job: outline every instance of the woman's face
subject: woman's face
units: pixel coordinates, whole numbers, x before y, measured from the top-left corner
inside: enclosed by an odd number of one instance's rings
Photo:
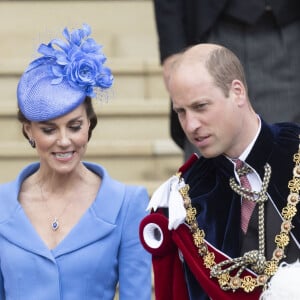
[[[51,120],[43,122],[32,122],[24,125],[24,128],[29,138],[34,140],[36,145],[36,149],[40,159],[41,168],[48,170],[46,171],[61,173],[69,173],[76,169],[85,154],[88,141],[88,133],[90,122],[87,116],[85,104],[82,104],[69,113],[61,117]]]

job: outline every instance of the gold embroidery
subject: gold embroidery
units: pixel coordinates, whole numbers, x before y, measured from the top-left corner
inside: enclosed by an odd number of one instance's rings
[[[194,243],[198,250],[199,255],[203,258],[204,264],[206,268],[210,269],[212,277],[216,277],[220,286],[224,290],[230,290],[234,291],[240,288],[249,293],[253,291],[256,287],[260,287],[265,285],[270,277],[274,275],[278,268],[278,264],[284,256],[285,247],[289,244],[290,239],[289,234],[292,228],[292,218],[296,215],[297,211],[296,205],[299,203],[300,179],[300,144],[298,151],[292,158],[295,163],[295,167],[293,173],[293,178],[288,182],[288,186],[290,193],[287,199],[287,205],[283,208],[281,213],[283,220],[280,233],[275,238],[276,247],[271,260],[266,261],[263,255],[257,250],[246,252],[243,257],[233,259],[216,264],[214,253],[209,251],[205,242],[205,234],[203,230],[199,229],[198,224],[196,219],[197,211],[191,204],[191,200],[189,196],[189,185],[187,184],[179,190],[183,198],[184,205],[186,209],[186,221],[190,227],[191,232],[193,236]],[[248,275],[241,278],[240,275],[246,267],[246,265],[250,265],[259,275],[255,278],[254,276]],[[230,276],[230,272],[238,270],[234,276]],[[231,263],[224,271],[222,267]],[[178,177],[182,176],[179,172]]]

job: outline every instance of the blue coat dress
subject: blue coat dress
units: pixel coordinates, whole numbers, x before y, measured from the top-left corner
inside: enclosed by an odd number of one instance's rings
[[[21,185],[25,178],[34,172],[39,168],[39,163],[35,163],[26,167],[19,175],[16,180],[0,186],[0,300],[88,300],[113,299],[117,284],[119,284],[120,300],[149,300],[151,296],[151,259],[139,242],[138,229],[140,221],[146,214],[145,210],[148,200],[148,196],[145,188],[126,185],[111,178],[103,167],[95,164],[85,163],[86,167],[99,175],[102,179],[102,183],[94,202],[71,231],[55,248],[50,250],[41,239],[31,224],[18,200],[18,195]]]

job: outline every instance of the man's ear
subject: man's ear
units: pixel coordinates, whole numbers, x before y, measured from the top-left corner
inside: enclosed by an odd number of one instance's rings
[[[238,104],[238,105],[242,105],[246,102],[247,98],[246,90],[244,85],[243,84],[240,80],[234,79],[231,84],[230,91],[236,100]]]

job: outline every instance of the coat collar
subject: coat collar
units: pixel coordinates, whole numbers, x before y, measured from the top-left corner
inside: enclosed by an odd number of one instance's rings
[[[10,242],[26,250],[45,257],[54,261],[56,257],[75,250],[102,238],[109,234],[116,226],[118,214],[122,204],[125,193],[125,185],[110,178],[108,174],[104,168],[98,165],[90,163],[85,163],[85,166],[97,174],[102,178],[102,183],[94,202],[66,237],[60,243],[56,248],[50,251],[43,242],[30,222],[18,201],[18,195],[21,185],[25,178],[34,172],[39,168],[39,163],[35,163],[26,167],[19,175],[16,180],[4,185],[0,189],[0,198],[6,201],[0,201],[0,234]],[[113,200],[113,205],[108,204]]]
[[[254,169],[260,173],[260,176],[264,173],[264,165],[269,159],[272,153],[274,145],[274,136],[269,126],[262,120],[262,124],[260,132],[247,158],[246,157],[246,162]],[[232,176],[234,171],[233,172],[234,166],[225,156],[222,155],[212,160],[213,160],[215,165],[222,170]]]

